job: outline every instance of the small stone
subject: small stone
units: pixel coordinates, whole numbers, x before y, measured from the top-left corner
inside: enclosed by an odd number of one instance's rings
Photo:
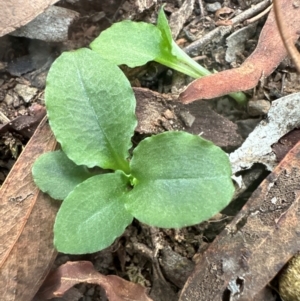
[[[180,112],[180,116],[182,120],[187,127],[191,127],[193,124],[195,120],[195,116],[194,116],[187,111],[182,111],[184,112]]]
[[[14,108],[18,108],[19,107],[21,103],[20,104],[20,99],[17,97],[16,96],[13,102],[13,106]]]
[[[270,102],[265,100],[250,100],[248,103],[248,111],[249,115],[253,116],[257,116],[266,115],[268,112],[271,106]]]
[[[39,89],[33,88],[35,87],[30,87],[26,85],[21,84],[17,84],[14,89],[17,94],[22,97],[25,103],[29,103],[36,94],[38,90]]]
[[[6,94],[5,98],[4,99],[4,104],[5,102],[7,106],[11,106],[13,103],[14,99],[10,94]]]
[[[220,3],[218,2],[213,2],[215,3],[210,3],[206,5],[206,10],[209,12],[215,13],[213,12],[215,12],[222,7]]]
[[[90,287],[86,293],[87,296],[93,296],[95,292],[95,288],[93,287],[91,287],[91,289]]]
[[[26,37],[32,39],[37,39],[49,42],[62,42],[68,40],[68,33],[69,27],[74,20],[79,17],[79,13],[62,7],[55,6],[51,6],[43,12],[30,22],[12,32],[11,35],[21,37]]]
[[[174,119],[175,117],[174,113],[170,110],[168,108],[163,114],[166,119]]]

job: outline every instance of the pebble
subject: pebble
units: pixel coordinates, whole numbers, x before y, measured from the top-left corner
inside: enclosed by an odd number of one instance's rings
[[[248,103],[248,111],[249,115],[254,116],[259,116],[266,115],[268,112],[271,106],[270,102],[266,100],[250,100]]]
[[[36,94],[38,91],[39,90],[33,87],[30,87],[26,85],[21,84],[17,84],[14,89],[17,94],[22,97],[25,103],[29,103]]]
[[[215,3],[210,3],[206,5],[206,10],[209,12],[215,13],[213,12],[215,12],[222,7],[220,3],[218,2],[213,2]]]
[[[5,99],[4,97],[4,102],[5,102],[7,106],[11,106],[13,103],[14,99],[10,94],[6,94]]]

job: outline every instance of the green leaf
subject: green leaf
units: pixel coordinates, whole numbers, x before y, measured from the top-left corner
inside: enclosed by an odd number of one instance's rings
[[[126,211],[122,199],[123,195],[127,192],[128,179],[122,172],[118,172],[95,176],[78,185],[68,196],[63,202],[57,215],[54,227],[54,244],[58,251],[65,253],[76,254],[83,254],[95,252],[105,248],[112,244],[116,237],[120,236],[128,225],[132,222],[133,216]]]
[[[55,151],[53,152],[49,152],[42,155],[35,161],[32,170],[33,177],[34,181],[39,188],[44,192],[49,194],[53,198],[59,200],[64,200],[67,196],[76,186],[95,174],[89,172],[85,166],[78,166],[72,161],[61,151]]]
[[[176,228],[195,224],[208,219],[221,210],[230,202],[234,192],[234,187],[231,178],[231,167],[227,155],[218,147],[211,142],[196,136],[183,132],[167,132],[144,140],[134,149],[131,167],[134,187],[126,197],[126,209],[130,211],[134,217],[144,223],[159,227]]]
[[[48,74],[45,98],[50,125],[65,154],[78,165],[85,165],[89,167],[99,166],[105,169],[121,169],[129,173],[129,165],[127,161],[128,151],[131,145],[130,139],[136,126],[135,107],[135,97],[129,82],[119,68],[101,57],[96,52],[84,48],[71,52],[63,53],[53,64]]]
[[[157,27],[161,32],[163,39],[163,40],[165,44],[171,52],[172,44],[173,40],[171,30],[169,26],[168,21],[164,12],[163,7],[162,7],[159,12],[157,22]]]
[[[125,64],[131,67],[141,66],[152,60],[160,54],[160,43],[162,39],[159,29],[154,25],[142,22],[123,21],[114,24],[109,28],[102,32],[99,37],[94,40],[90,45],[91,49],[99,53],[103,57],[117,65]]]

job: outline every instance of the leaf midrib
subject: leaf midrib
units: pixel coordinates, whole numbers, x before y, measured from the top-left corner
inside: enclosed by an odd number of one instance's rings
[[[84,94],[89,104],[89,107],[91,107],[92,113],[93,113],[95,117],[99,128],[103,135],[104,136],[109,148],[110,152],[115,160],[116,165],[121,169],[122,165],[123,165],[121,161],[120,163],[120,158],[112,146],[110,141],[107,136],[107,135],[103,129],[97,114],[94,109],[94,106],[91,104],[90,99],[90,98],[87,93],[87,89],[85,89],[85,87],[82,75],[81,76],[80,67],[79,69],[77,65],[77,74]],[[74,61],[77,62],[77,60]]]

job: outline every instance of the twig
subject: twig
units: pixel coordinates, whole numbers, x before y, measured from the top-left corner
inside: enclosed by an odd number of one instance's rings
[[[198,2],[200,10],[200,15],[203,19],[204,15],[204,8],[202,0],[198,0]]]
[[[229,26],[222,26],[218,27],[211,31],[209,33],[198,40],[192,43],[188,46],[184,48],[184,51],[189,54],[194,51],[198,50],[202,47],[207,44],[213,39],[218,36],[221,37],[225,35],[230,33],[234,25],[238,23],[243,22],[248,19],[250,18],[270,5],[271,1],[272,0],[265,0],[241,13],[232,19],[231,18],[232,24]]]
[[[273,5],[272,3],[269,7],[268,7],[263,11],[257,15],[252,18],[248,19],[245,21],[245,25],[248,25],[253,23],[260,19],[260,18],[264,16],[272,9]]]
[[[11,121],[10,120],[10,119],[7,118],[6,115],[3,115],[5,114],[0,111],[0,121],[4,124]]]
[[[280,5],[278,0],[274,0],[274,9],[275,17],[278,29],[283,42],[289,54],[293,60],[299,73],[300,73],[300,55],[292,40],[289,37],[289,32],[285,25],[284,17],[283,16],[281,10]]]

